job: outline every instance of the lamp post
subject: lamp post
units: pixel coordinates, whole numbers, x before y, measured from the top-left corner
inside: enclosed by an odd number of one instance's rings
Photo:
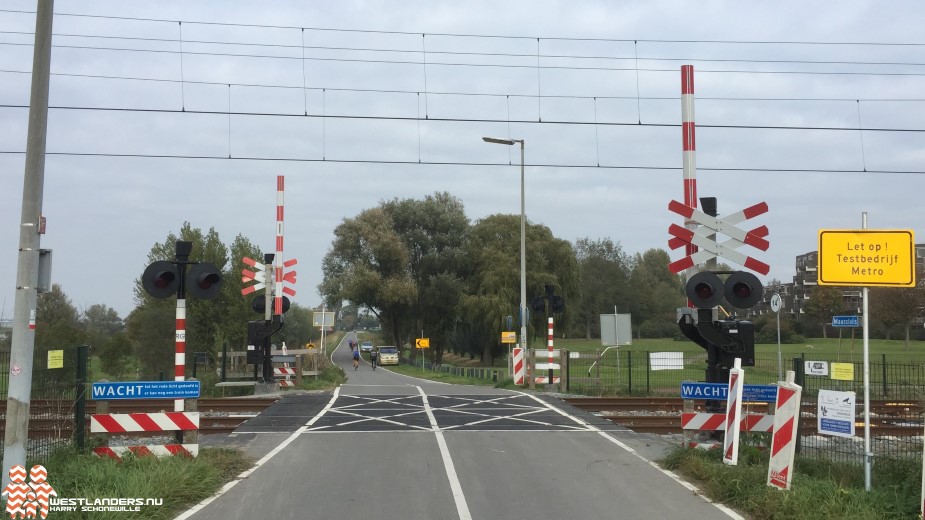
[[[527,354],[527,328],[526,321],[527,317],[526,300],[526,280],[525,257],[525,206],[524,183],[524,140],[506,139],[483,137],[484,142],[512,146],[516,143],[520,143],[521,159],[520,194],[521,210],[520,253],[520,320],[521,325],[520,342],[525,355]]]

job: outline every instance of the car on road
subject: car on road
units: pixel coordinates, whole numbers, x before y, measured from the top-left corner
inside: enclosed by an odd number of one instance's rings
[[[360,350],[363,352],[369,352],[373,350],[373,343],[370,341],[363,341],[360,346]]]
[[[382,346],[378,348],[379,354],[379,365],[399,365],[399,356],[397,347],[393,346]]]

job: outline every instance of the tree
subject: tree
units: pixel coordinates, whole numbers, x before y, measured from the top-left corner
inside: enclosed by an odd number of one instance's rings
[[[438,361],[453,324],[453,314],[462,286],[458,276],[465,261],[462,249],[469,223],[460,201],[446,193],[437,193],[422,200],[394,199],[362,212],[354,219],[345,219],[335,231],[335,239],[323,265],[324,279],[319,288],[329,306],[334,307],[345,300],[356,306],[367,306],[379,319],[392,343],[402,345],[410,341],[412,331],[426,330],[432,342]]]
[[[117,332],[110,337],[99,349],[99,356],[102,370],[108,374],[121,379],[127,371],[131,359],[132,351],[132,343],[125,334],[121,332]]]
[[[685,305],[684,283],[681,277],[670,272],[668,268],[669,260],[668,253],[661,249],[650,249],[643,253],[635,255],[630,280],[632,291],[632,320],[637,329],[637,337],[642,337],[644,330],[648,336],[664,336],[670,333],[673,335],[677,328],[675,320],[677,308]]]
[[[520,217],[513,215],[492,215],[477,222],[470,231],[466,247],[468,269],[465,276],[466,294],[461,298],[459,311],[461,320],[457,325],[457,341],[465,341],[460,347],[479,354],[483,362],[489,362],[502,351],[499,337],[506,315],[518,316],[520,303],[520,265],[518,252],[520,231]],[[545,286],[550,285],[566,302],[566,312],[560,315],[557,326],[561,330],[567,327],[570,314],[569,306],[576,301],[578,292],[578,270],[574,251],[567,241],[555,238],[547,227],[527,222],[526,230],[527,299],[545,295]],[[532,312],[528,325],[528,336],[535,339],[537,330],[546,331],[545,312]]]
[[[249,309],[249,302],[240,296],[240,285],[234,278],[240,279],[240,257],[235,264],[229,263],[228,252],[214,228],[205,233],[185,222],[178,236],[172,233],[168,234],[166,240],[153,246],[148,256],[149,263],[159,260],[174,260],[177,240],[189,241],[193,244],[190,262],[211,262],[223,273],[222,289],[216,298],[209,300],[190,298],[186,299],[186,352],[204,352],[215,355],[225,341],[233,339],[243,346],[246,333],[246,316],[254,315]],[[155,299],[144,291],[140,277],[136,280],[135,293],[136,307],[126,319],[127,334],[135,346],[143,373],[150,377],[160,373],[173,374],[175,363],[175,316],[176,302],[175,298]],[[246,239],[239,236],[235,241],[232,252],[253,257],[256,248]],[[232,265],[237,269],[237,273],[232,273]],[[192,356],[187,356],[187,361],[192,362]]]
[[[817,285],[812,291],[810,300],[806,304],[804,308],[805,312],[810,316],[819,319],[822,326],[823,333],[823,337],[827,339],[827,328],[831,322],[831,317],[845,311],[842,289],[834,286],[823,286]]]
[[[39,294],[37,302],[35,344],[39,348],[58,348],[80,344],[85,341],[85,335],[80,325],[77,310],[63,291],[59,284],[53,284],[51,291]]]
[[[880,320],[884,324],[887,340],[891,339],[891,329],[895,326],[900,325],[904,326],[904,348],[909,349],[910,328],[914,320],[922,315],[922,308],[925,304],[925,289],[920,286],[907,288],[883,287],[874,287],[869,290],[870,304],[870,312],[873,317]]]
[[[632,262],[630,257],[623,251],[619,242],[615,244],[608,238],[592,241],[588,238],[577,239],[574,247],[579,270],[579,296],[575,306],[576,316],[581,323],[586,340],[600,336],[599,314],[609,311],[614,305],[625,310],[629,308],[630,296],[629,282]]]
[[[438,192],[421,200],[409,199],[395,199],[384,204],[383,208],[390,217],[393,228],[408,252],[408,270],[417,288],[417,300],[412,312],[416,319],[412,329],[425,331],[432,343],[428,352],[436,363],[440,361],[454,323],[455,309],[464,287],[460,276],[466,261],[463,248],[469,226],[462,202],[445,192]]]
[[[320,330],[313,327],[313,311],[297,304],[292,304],[284,319],[284,325],[278,336],[275,336],[273,341],[277,343],[281,346],[281,342],[285,341],[288,349],[299,349],[303,348],[316,337],[320,337]]]
[[[386,333],[396,345],[401,346],[404,342],[413,322],[411,312],[417,301],[417,287],[410,273],[409,264],[409,253],[393,228],[388,214],[382,206],[362,211],[357,217],[344,220],[334,231],[335,239],[322,264],[323,280],[318,288],[330,308],[335,308],[344,300],[368,307],[378,318]]]
[[[114,335],[125,330],[123,321],[115,310],[103,304],[95,304],[83,311],[80,321],[84,328],[88,344],[92,347],[101,347]]]

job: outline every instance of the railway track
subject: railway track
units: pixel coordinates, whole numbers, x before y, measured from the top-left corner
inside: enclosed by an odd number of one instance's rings
[[[679,434],[683,432],[681,425],[681,411],[706,412],[705,401],[694,401],[686,411],[683,399],[676,398],[638,397],[626,398],[569,398],[564,400],[571,405],[594,414],[639,433],[670,434]],[[871,402],[871,436],[883,436],[904,437],[921,435],[923,424],[922,419],[923,405],[917,402],[880,400]],[[801,435],[816,435],[816,402],[806,401],[802,404],[801,415],[802,419],[800,427]],[[768,403],[752,403],[743,408],[743,413],[755,413],[764,414],[768,412]]]
[[[200,414],[200,434],[231,433],[239,426],[275,402],[279,398],[207,398],[198,400],[197,407]],[[74,417],[73,402],[69,400],[32,400],[30,404],[29,437],[33,439],[54,438],[67,438],[74,434]],[[124,400],[120,401],[108,401],[108,413],[152,413],[173,411],[173,400]],[[87,414],[102,413],[98,406],[99,401],[89,401],[87,405]],[[2,401],[0,408],[0,419],[5,419],[6,401]],[[144,437],[146,433],[129,433],[122,435]],[[5,420],[0,420],[0,432],[5,424]],[[89,416],[87,428],[89,432]]]

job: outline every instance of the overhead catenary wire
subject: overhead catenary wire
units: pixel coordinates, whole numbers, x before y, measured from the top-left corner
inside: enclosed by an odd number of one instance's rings
[[[911,42],[830,42],[807,40],[786,41],[782,40],[722,40],[700,39],[696,40],[686,39],[635,39],[641,42],[652,43],[708,43],[738,45],[745,44],[790,45],[872,46],[908,46],[912,47],[925,46],[925,43]],[[133,17],[78,13],[56,12],[55,17],[75,17],[135,21],[172,23],[178,21],[174,19],[143,17]],[[241,27],[271,29],[297,29],[301,27],[284,25],[184,20],[189,24],[209,25],[227,27]],[[420,31],[407,31],[313,27],[304,27],[308,30],[350,33],[377,34],[414,35],[420,34]],[[468,37],[473,38],[524,39],[533,39],[537,36],[497,35],[470,33],[444,33],[430,32],[432,36]],[[635,41],[631,38],[623,39],[614,38],[567,37],[542,36],[543,39],[573,41],[624,42]],[[3,12],[34,15],[35,11],[11,9],[0,9]]]
[[[239,156],[227,157],[220,155],[164,154],[118,153],[106,152],[76,152],[50,151],[45,155],[68,157],[91,157],[192,160],[245,161],[311,163],[339,163],[356,164],[451,166],[468,167],[511,167],[510,163],[496,162],[432,161],[371,159],[327,158],[310,158],[267,156]],[[899,170],[881,169],[871,170],[820,168],[729,167],[703,167],[698,164],[698,170],[723,173],[749,172],[758,174],[769,173],[788,173],[801,174],[806,173],[845,174],[925,175],[925,170]],[[676,172],[681,170],[681,166],[624,165],[611,165],[552,163],[525,163],[526,167],[540,169],[592,169],[615,170],[668,171]],[[25,151],[0,150],[1,155],[23,155]]]
[[[67,105],[48,106],[50,110],[97,111],[108,112],[168,113],[179,114],[183,113],[205,115],[226,115],[264,117],[307,117],[303,114],[295,113],[240,111],[186,110],[155,108],[69,106]],[[427,119],[434,122],[489,123],[503,123],[553,125],[656,127],[675,128],[682,126],[678,123],[647,123],[604,121],[550,120],[541,121],[529,119],[513,120],[478,118],[443,117]],[[787,130],[825,131],[844,131],[857,132],[859,127],[772,125],[718,124],[697,124],[698,128],[734,129]],[[419,116],[325,114],[323,102],[322,114],[308,114],[308,117],[327,119],[384,120],[399,121],[419,121]],[[859,129],[868,132],[925,133],[925,128],[897,128],[871,127]],[[0,104],[0,109],[28,109],[29,105]]]
[[[59,72],[53,72],[52,76],[98,79],[192,84],[222,86],[230,84],[237,87],[292,89],[303,89],[297,85],[262,83],[248,83],[165,78],[149,78],[141,77]],[[740,97],[718,96],[700,96],[700,100],[724,101],[801,102],[849,102],[854,103],[859,99],[864,102],[881,102],[892,103],[925,102],[925,98],[869,98],[847,97],[843,98],[831,97]],[[645,100],[650,101],[677,101],[676,97],[665,96],[605,95],[587,95],[543,94],[543,98],[552,99]],[[533,98],[537,94],[482,92],[437,91],[430,90],[429,94],[448,96],[497,97]],[[318,87],[307,87],[307,89],[320,91],[324,89],[331,91],[368,93],[417,94],[412,90],[335,87]],[[0,73],[29,75],[31,71],[6,69],[0,69]]]

